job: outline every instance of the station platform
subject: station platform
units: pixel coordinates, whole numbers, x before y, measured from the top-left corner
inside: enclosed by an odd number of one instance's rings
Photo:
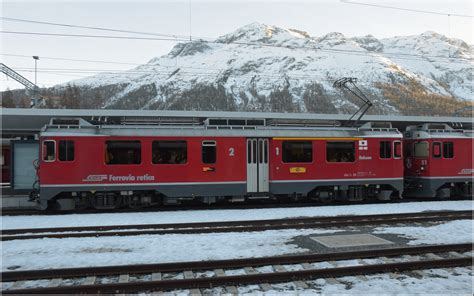
[[[29,200],[28,192],[24,191],[15,191],[8,187],[1,187],[1,204],[0,209],[33,209],[38,205],[34,202],[27,201]]]
[[[29,196],[23,195],[2,195],[1,200],[1,209],[33,209],[36,207],[37,203],[28,201]]]

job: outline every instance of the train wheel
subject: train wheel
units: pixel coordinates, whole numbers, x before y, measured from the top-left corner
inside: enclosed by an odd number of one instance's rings
[[[118,194],[112,193],[96,193],[91,200],[92,202],[92,206],[96,209],[114,209],[119,208],[122,204],[122,196]]]
[[[90,207],[91,205],[91,201],[93,197],[92,198],[91,194],[89,194],[85,196],[77,196],[74,198],[75,204],[75,209],[78,210],[84,210]]]
[[[144,206],[141,200],[141,198],[142,197],[134,195],[136,196],[131,196],[127,197],[127,203],[126,201],[127,206],[131,209],[139,209],[144,207]]]

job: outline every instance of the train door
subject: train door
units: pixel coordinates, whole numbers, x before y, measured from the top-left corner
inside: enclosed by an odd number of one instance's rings
[[[256,138],[248,138],[247,141],[247,192],[269,192],[269,167],[268,160],[269,143],[268,139]]]

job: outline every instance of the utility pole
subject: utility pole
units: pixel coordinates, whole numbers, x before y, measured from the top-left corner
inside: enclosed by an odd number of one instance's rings
[[[33,56],[33,58],[35,61],[35,85],[37,85],[37,61],[39,60],[39,56]]]
[[[37,61],[39,60],[39,56],[32,56],[35,61],[35,88],[33,92],[33,97],[30,108],[31,107],[35,107],[39,102],[39,90],[37,86]]]

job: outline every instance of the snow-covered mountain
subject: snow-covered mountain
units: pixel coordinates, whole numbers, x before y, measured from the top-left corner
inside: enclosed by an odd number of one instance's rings
[[[348,94],[333,87],[333,82],[340,77],[358,77],[358,84],[374,103],[373,113],[423,114],[435,108],[449,112],[470,103],[473,99],[473,59],[474,47],[458,39],[450,38],[434,32],[428,32],[418,35],[377,39],[371,35],[349,38],[340,33],[329,33],[321,37],[313,37],[304,31],[283,28],[257,23],[252,23],[213,41],[196,40],[177,44],[167,55],[154,58],[147,63],[122,73],[104,73],[70,82],[79,87],[85,105],[101,108],[174,109],[197,110],[227,110],[305,112],[351,112],[359,102]],[[55,90],[61,90],[65,85],[55,86]]]

